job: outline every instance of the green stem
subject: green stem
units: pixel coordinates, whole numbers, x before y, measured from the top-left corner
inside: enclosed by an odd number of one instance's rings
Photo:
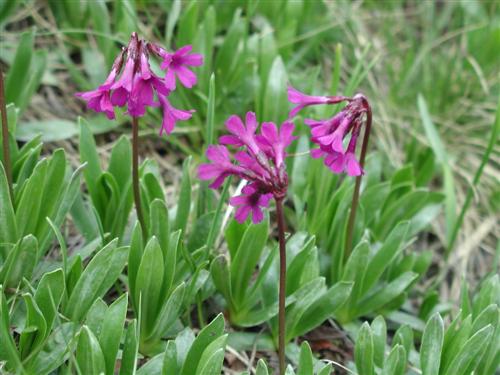
[[[278,344],[279,366],[279,371],[280,375],[284,375],[285,371],[285,345],[286,329],[285,310],[286,288],[286,253],[285,230],[284,216],[283,212],[282,199],[276,199],[276,212],[278,225],[279,245],[280,262],[279,285],[279,310],[278,314],[279,326],[278,332],[279,340]]]
[[[352,249],[353,234],[355,222],[356,214],[359,202],[360,186],[361,184],[362,174],[356,177],[355,186],[352,200],[351,209],[348,221],[347,233],[345,247],[344,259],[348,259]],[[364,98],[364,104],[366,111],[366,124],[360,157],[360,164],[362,171],[364,167],[369,138],[371,132],[372,118],[372,111],[368,101]]]
[[[139,166],[138,143],[139,143],[138,130],[139,126],[137,117],[133,117],[132,120],[133,133],[132,140],[132,174],[133,190],[135,206],[138,219],[142,229],[143,234],[146,238],[146,227],[144,221],[142,210],[140,193],[139,176]]]
[[[14,197],[13,194],[12,183],[12,173],[10,152],[9,141],[9,135],[7,113],[5,98],[4,81],[3,72],[0,72],[0,105],[2,125],[2,133],[3,157],[4,167],[6,174],[9,190],[11,201]]]

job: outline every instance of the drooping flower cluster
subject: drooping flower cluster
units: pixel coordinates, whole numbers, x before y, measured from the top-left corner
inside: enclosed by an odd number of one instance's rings
[[[293,117],[306,106],[325,104],[335,104],[343,102],[347,102],[347,104],[341,111],[331,118],[323,120],[306,119],[305,122],[311,129],[311,141],[320,147],[310,151],[313,158],[324,158],[324,163],[329,169],[335,173],[341,173],[345,172],[351,176],[358,176],[364,173],[355,155],[357,142],[365,116],[369,110],[369,106],[366,99],[363,95],[359,94],[352,98],[341,96],[312,96],[304,94],[290,86],[288,88],[288,100],[292,103],[297,105],[289,112],[289,118]],[[343,144],[347,141],[347,147]]]
[[[200,65],[204,62],[201,54],[190,54],[191,46],[185,46],[173,53],[169,53],[158,45],[139,39],[135,31],[131,36],[128,46],[123,48],[121,52],[114,61],[111,71],[104,83],[96,89],[86,92],[77,93],[76,95],[87,101],[87,107],[95,111],[105,113],[110,120],[115,118],[115,107],[127,107],[126,113],[133,117],[142,117],[146,112],[146,107],[156,107],[161,106],[163,111],[163,119],[160,134],[164,132],[168,134],[174,129],[176,121],[190,119],[194,110],[181,110],[173,107],[168,98],[176,87],[176,78],[180,81],[183,86],[190,88],[197,82],[196,75],[187,67]],[[167,71],[164,78],[157,76],[151,69],[149,62],[150,55],[154,55],[161,59],[161,69]]]
[[[235,217],[238,222],[243,223],[251,212],[253,222],[258,223],[264,219],[262,208],[267,207],[271,198],[281,200],[285,197],[288,185],[288,178],[284,161],[286,154],[286,149],[296,137],[293,136],[294,124],[288,121],[282,124],[280,128],[271,122],[263,122],[257,135],[258,124],[254,112],[247,112],[245,123],[237,116],[233,115],[226,122],[226,127],[230,134],[220,137],[218,145],[210,145],[206,154],[211,163],[199,165],[198,177],[203,180],[213,180],[210,187],[215,189],[219,187],[227,177],[233,175],[247,181],[247,185],[242,189],[242,194],[231,198],[229,203],[237,208]],[[231,155],[226,145],[232,146],[237,150]]]

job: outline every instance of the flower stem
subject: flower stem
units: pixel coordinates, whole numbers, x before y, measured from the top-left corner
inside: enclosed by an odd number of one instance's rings
[[[362,174],[356,177],[355,186],[352,199],[351,209],[348,221],[347,233],[345,247],[344,255],[344,259],[348,259],[350,255],[352,248],[353,234],[355,222],[356,214],[359,202],[360,186],[361,184]],[[366,155],[369,138],[371,130],[372,120],[372,111],[368,101],[364,98],[364,104],[366,111],[366,125],[365,129],[360,157],[360,164],[362,171],[364,168]]]
[[[8,184],[10,197],[13,199],[12,181],[12,175],[11,162],[9,142],[9,135],[7,113],[5,98],[4,81],[3,72],[0,71],[0,105],[2,125],[2,134],[3,156],[3,162]]]
[[[276,199],[276,210],[278,226],[279,244],[280,264],[279,287],[279,310],[278,314],[279,326],[278,332],[279,340],[278,345],[279,365],[280,375],[284,375],[285,371],[285,329],[286,331],[285,322],[285,309],[286,287],[286,252],[285,231],[285,227],[282,202],[282,199]]]
[[[141,226],[143,235],[146,233],[146,229],[142,212],[141,200],[140,196],[139,175],[139,166],[138,145],[139,141],[138,136],[138,128],[139,126],[137,117],[133,117],[132,120],[133,133],[132,138],[132,177],[134,200],[136,209],[137,217]]]

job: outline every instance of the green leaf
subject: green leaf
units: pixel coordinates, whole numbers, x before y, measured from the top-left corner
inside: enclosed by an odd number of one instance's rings
[[[135,287],[137,274],[140,264],[142,257],[144,245],[143,242],[142,230],[139,222],[136,222],[133,230],[130,245],[129,257],[128,262],[128,279],[129,289],[132,296],[132,301],[135,305],[136,295],[136,289]]]
[[[383,317],[379,315],[373,321],[371,325],[371,329],[373,334],[374,350],[374,362],[376,366],[383,369],[384,362],[385,350],[387,339],[387,329],[385,321]]]
[[[373,287],[384,271],[389,265],[401,249],[402,244],[405,239],[409,224],[408,222],[400,222],[391,232],[384,242],[383,246],[377,251],[369,263],[363,281],[363,287],[360,293],[363,295]]]
[[[140,327],[141,329],[141,337],[149,337],[152,333],[152,329],[156,320],[157,315],[159,308],[159,302],[164,274],[164,261],[161,249],[159,244],[157,238],[153,236],[146,245],[137,274],[136,283],[136,293],[135,300],[136,306],[140,305],[141,317]]]
[[[47,171],[48,160],[43,158],[36,166],[31,177],[27,180],[26,185],[20,197],[19,203],[17,204],[16,215],[17,226],[19,234],[34,234],[38,223],[38,220],[42,198],[44,183]]]
[[[176,287],[173,291],[169,298],[164,302],[163,306],[158,314],[154,329],[152,331],[152,335],[157,338],[161,338],[166,334],[180,314],[183,306],[185,287],[184,281]]]
[[[422,340],[420,351],[420,361],[423,375],[435,375],[439,374],[440,363],[441,359],[441,353],[444,336],[444,323],[439,313],[435,313],[428,321],[424,330]]]
[[[313,355],[310,347],[306,340],[301,344],[300,351],[299,364],[298,366],[297,375],[308,375],[313,374]]]
[[[0,345],[0,360],[7,362],[7,368],[15,370],[24,371],[19,355],[17,351],[15,343],[10,333],[10,325],[9,312],[2,285],[0,285],[0,299],[1,297],[0,306],[0,337],[2,345]]]
[[[16,50],[16,54],[9,70],[5,83],[5,89],[6,103],[10,103],[14,102],[18,104],[22,94],[28,82],[29,75],[27,73],[30,69],[34,47],[34,30],[23,32]]]
[[[267,121],[272,121],[279,123],[285,119],[288,106],[286,90],[286,83],[288,80],[285,66],[281,57],[277,56],[274,60],[268,78],[264,96],[263,109],[263,118]]]
[[[230,276],[229,268],[227,260],[225,256],[221,254],[214,259],[211,264],[210,269],[211,276],[217,290],[222,293],[228,303],[232,303],[232,298]]]
[[[42,313],[31,295],[27,293],[23,295],[23,297],[27,312],[25,326],[20,336],[19,342],[19,346],[22,358],[26,358],[30,354],[37,351],[44,340],[47,330],[47,324]]]
[[[163,200],[155,199],[151,204],[150,211],[150,226],[149,230],[151,235],[156,237],[163,254],[165,255],[169,247],[170,231],[169,216],[167,208]]]
[[[240,243],[236,254],[230,265],[231,283],[235,304],[240,304],[244,302],[251,277],[259,260],[261,254],[267,241],[268,235],[268,220],[264,220],[262,223],[249,226],[245,232],[243,237]]]
[[[114,375],[115,361],[117,356],[122,335],[126,316],[128,299],[128,295],[125,293],[111,304],[102,318],[102,327],[98,339],[100,345],[103,353],[105,364],[106,374]]]
[[[54,321],[65,290],[65,283],[63,270],[59,268],[51,272],[45,273],[42,277],[33,298],[45,318],[48,334],[50,332]]]
[[[105,373],[105,366],[104,357],[101,348],[97,339],[90,329],[84,325],[80,333],[76,351],[76,360],[81,374],[98,374]]]
[[[318,326],[335,313],[348,299],[352,289],[353,285],[351,282],[339,282],[322,294],[319,290],[316,291],[318,298],[313,303],[309,305],[304,313],[293,328],[291,337],[299,336],[308,332]]]
[[[184,362],[180,375],[192,375],[197,373],[196,370],[203,353],[207,346],[222,335],[224,330],[224,319],[222,314],[219,314],[214,320],[202,329],[191,346]]]
[[[137,321],[134,319],[129,323],[127,328],[125,337],[123,350],[122,354],[120,370],[120,375],[128,375],[135,374],[136,365],[137,363],[138,351],[137,328]]]
[[[74,323],[70,322],[68,323],[64,323],[56,328],[48,338],[43,349],[34,359],[27,364],[28,373],[33,374],[45,375],[51,373],[63,364],[64,361],[69,357],[69,353],[73,351],[75,346],[75,337],[79,327]]]
[[[23,278],[30,279],[37,259],[38,247],[36,238],[31,235],[27,235],[18,242],[10,252],[0,272],[0,280],[4,285],[6,287],[17,287]]]
[[[104,295],[115,282],[123,269],[127,260],[128,254],[128,247],[116,247],[117,240],[113,240],[96,254],[87,266],[73,289],[66,307],[66,314],[74,321],[81,321],[95,299]]]
[[[0,206],[0,246],[6,246],[2,244],[11,243],[15,243],[17,239],[17,229],[14,211],[12,203],[10,196],[8,184],[6,174],[4,168],[3,163],[0,163],[0,202],[3,202]]]
[[[381,375],[404,375],[405,373],[407,362],[407,356],[404,347],[401,345],[396,345],[392,349],[387,358],[383,369]]]
[[[44,120],[39,120],[24,122],[20,123],[16,131],[16,139],[23,142],[26,142],[31,140],[40,135],[43,142],[52,142],[72,138],[78,134],[78,126],[75,122],[63,119],[59,119]]]
[[[198,366],[196,371],[196,375],[219,375],[221,372],[224,359],[225,346],[227,339],[227,334],[219,337],[209,344],[204,351],[198,362]]]
[[[465,343],[456,355],[444,374],[445,375],[465,375],[471,363],[475,362],[476,366],[484,353],[483,351],[494,331],[494,327],[491,325],[487,325],[470,337]]]
[[[371,329],[368,323],[366,321],[362,326],[358,334],[355,346],[354,355],[356,365],[359,375],[372,375],[374,372],[374,348],[373,337]]]
[[[190,168],[191,156],[187,157],[183,164],[183,168],[181,184],[177,207],[175,220],[173,228],[175,230],[181,229],[183,234],[185,233],[190,211],[191,205],[191,197],[192,191],[191,180],[189,170]]]
[[[177,362],[177,353],[176,342],[169,340],[166,347],[164,357],[162,369],[162,375],[176,374],[179,373],[179,368]]]
[[[264,360],[260,359],[259,360],[257,363],[256,371],[256,375],[269,375],[269,371],[266,364]]]
[[[130,142],[126,136],[122,135],[116,143],[113,148],[111,154],[108,170],[114,177],[119,187],[122,194],[126,189],[131,180],[131,176],[132,154]]]
[[[80,128],[80,137],[79,141],[80,157],[80,161],[88,164],[84,171],[84,177],[93,202],[95,202],[97,197],[96,184],[102,172],[96,145],[92,133],[89,128],[87,121],[81,117],[78,120]]]

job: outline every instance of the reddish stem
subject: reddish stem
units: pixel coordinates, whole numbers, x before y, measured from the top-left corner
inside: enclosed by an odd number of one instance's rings
[[[279,340],[278,344],[279,366],[279,374],[284,375],[285,371],[285,338],[286,334],[285,317],[286,281],[286,252],[285,231],[285,227],[282,202],[282,199],[275,199],[276,203],[276,212],[278,225],[279,245],[280,263],[279,286],[279,310],[278,315],[279,325],[278,332]]]
[[[352,200],[351,209],[348,221],[347,233],[345,247],[344,259],[348,259],[350,255],[352,249],[353,234],[355,222],[356,214],[359,202],[360,186],[361,184],[362,174],[356,177],[355,186]],[[365,161],[369,138],[371,130],[372,120],[372,111],[368,101],[364,98],[364,104],[366,111],[366,125],[365,129],[360,157],[360,165],[362,170],[364,169]]]

